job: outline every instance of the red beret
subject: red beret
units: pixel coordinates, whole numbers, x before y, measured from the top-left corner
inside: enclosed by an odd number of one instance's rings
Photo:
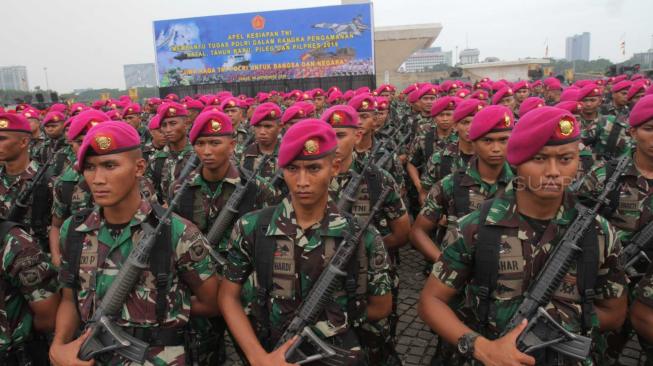
[[[456,95],[455,96],[459,98],[464,99],[465,98],[471,94],[471,91],[467,89],[463,88],[464,89],[458,89],[460,90],[456,91]]]
[[[446,96],[439,99],[433,103],[430,114],[431,117],[434,117],[446,110],[454,111],[458,103],[458,98],[449,96]]]
[[[617,92],[621,90],[630,88],[632,84],[632,82],[627,80],[622,80],[624,81],[620,81],[614,84],[612,88],[612,92]]]
[[[183,103],[183,106],[188,110],[198,110],[200,111],[205,108],[205,104],[200,101],[192,98]]]
[[[629,122],[630,126],[634,127],[638,127],[640,125],[653,119],[653,95],[648,95],[643,97],[636,103],[631,112],[629,118]]]
[[[152,105],[160,105],[162,102],[163,101],[159,98],[152,97],[154,98],[148,98],[147,104]]]
[[[306,116],[310,116],[315,113],[315,105],[312,103],[304,101],[299,101],[294,103],[293,102],[292,106],[297,106],[303,109]]]
[[[648,87],[645,93],[645,95],[652,95],[653,93],[653,87],[649,87],[649,89]]]
[[[220,106],[216,105],[206,105],[200,112],[200,113],[217,111],[222,112],[224,112],[223,111]]]
[[[569,87],[562,91],[562,92],[560,96],[560,101],[577,101],[578,99],[578,94],[580,90],[580,89],[576,87]]]
[[[541,98],[537,97],[529,97],[524,100],[520,105],[519,110],[519,114],[520,118],[530,111],[534,109],[539,108],[545,105],[545,101]]]
[[[470,98],[481,100],[487,100],[489,96],[488,92],[482,89],[478,89],[480,90],[477,90],[473,93],[472,94]]]
[[[207,136],[231,136],[233,133],[233,126],[231,120],[225,113],[219,112],[205,112],[199,114],[195,120],[189,134],[189,137],[191,144],[195,144],[196,140],[200,137]]]
[[[158,115],[154,115],[150,120],[148,124],[148,129],[151,130],[155,130],[160,129],[160,116]]]
[[[0,131],[23,132],[27,133],[31,133],[31,129],[30,124],[26,117],[18,114],[12,113],[0,113]]]
[[[646,90],[646,84],[642,81],[644,80],[640,80],[638,81],[633,83],[631,87],[629,88],[627,96],[627,99],[630,100],[639,93],[641,92],[645,92]]]
[[[452,80],[444,80],[440,85],[440,90],[446,93],[448,93],[454,84],[454,81]],[[456,86],[457,88],[457,85]]]
[[[558,79],[554,77],[550,77],[544,80],[544,86],[549,90],[562,90],[562,85],[559,79]]]
[[[555,107],[558,108],[566,110],[576,115],[576,114],[580,114],[580,112],[582,108],[582,104],[578,101],[563,101],[556,104]]]
[[[603,79],[598,79],[594,80],[596,84],[600,86],[604,86],[605,84],[605,80]]]
[[[389,109],[389,102],[387,98],[383,97],[376,97],[377,109],[377,110],[381,111],[383,110],[384,111]]]
[[[243,101],[235,97],[230,97],[225,99],[224,99],[220,105],[221,109],[224,110],[228,108],[236,108],[234,107],[242,108]]]
[[[339,88],[337,86],[333,86],[331,87],[327,90],[326,94],[329,95],[335,91],[341,92]]]
[[[359,117],[357,111],[353,107],[346,105],[337,105],[329,108],[322,114],[321,119],[330,125],[335,128],[347,127],[348,128],[359,128]]]
[[[335,90],[328,94],[327,103],[332,104],[338,103],[339,101],[343,100],[343,95],[340,91],[336,90]]]
[[[468,99],[470,100],[465,100],[459,103],[456,107],[454,111],[453,118],[454,122],[458,122],[461,120],[470,116],[474,116],[477,112],[484,108],[486,104],[485,102],[478,99]]]
[[[361,87],[360,87],[354,90],[354,94],[356,95],[365,94],[371,94],[371,90],[369,87],[365,86]]]
[[[644,79],[644,75],[640,74],[633,74],[630,78],[631,81],[639,80],[640,79]]]
[[[286,109],[283,113],[283,114],[281,118],[281,125],[285,125],[288,121],[295,119],[302,119],[307,118],[307,114],[302,105],[297,105],[295,104]]]
[[[521,89],[529,89],[530,87],[529,83],[526,81],[524,80],[516,82],[513,86],[513,89],[515,92]]]
[[[264,103],[256,107],[250,121],[250,126],[255,126],[259,123],[264,120],[272,120],[276,121],[280,119],[282,115],[281,109],[277,104],[269,102]]]
[[[93,109],[89,109],[91,110],[84,111],[79,114],[71,119],[70,126],[67,133],[67,138],[72,141],[80,135],[86,133],[89,129],[98,124],[103,122],[110,121],[110,118],[104,113],[100,111]]]
[[[342,97],[343,100],[348,101],[352,99],[354,95],[354,91],[350,90],[346,90]]]
[[[376,110],[375,99],[369,94],[361,94],[353,97],[348,103],[348,105],[354,108],[358,112],[372,112]]]
[[[582,88],[587,85],[589,84],[593,84],[594,83],[590,80],[584,79],[582,80],[578,80],[572,85],[579,87],[577,88]]]
[[[315,99],[316,97],[320,97],[325,96],[325,91],[320,88],[315,88],[309,92],[311,99]]]
[[[268,101],[271,94],[270,94],[263,92],[258,92],[256,96],[256,101],[260,104]]]
[[[129,115],[138,114],[142,113],[141,112],[141,106],[137,103],[129,103],[123,111],[122,115],[122,119]]]
[[[230,91],[220,91],[222,92],[218,92],[215,96],[220,100],[230,97],[234,96],[233,95]]]
[[[492,104],[499,104],[503,98],[509,97],[514,95],[513,89],[509,86],[505,86],[499,90],[493,95],[492,100]]]
[[[79,173],[83,171],[85,157],[91,152],[97,155],[107,155],[120,153],[136,149],[140,147],[140,137],[137,131],[130,125],[125,123],[114,121],[108,121],[99,124],[91,128],[85,136],[77,154],[77,162],[75,167]]]
[[[121,112],[115,109],[112,109],[104,113],[110,118],[110,120],[118,121],[121,120]]]
[[[65,104],[59,103],[54,103],[56,104],[52,104],[48,109],[49,112],[58,112],[65,113],[67,109],[67,107]]]
[[[577,96],[577,100],[581,102],[584,98],[593,97],[601,97],[602,95],[601,89],[595,84],[591,83],[584,86],[578,91]]]
[[[612,83],[615,84],[625,80],[628,80],[628,76],[624,74],[620,74],[622,75],[618,75],[612,78]]]
[[[173,102],[167,102],[160,105],[156,113],[159,114],[162,122],[167,118],[173,118],[183,116],[188,116],[188,112],[186,108],[184,108],[181,104]]]
[[[514,117],[512,111],[507,107],[500,105],[492,105],[481,109],[475,114],[470,127],[469,138],[474,141],[489,133],[494,132],[508,131],[513,129],[514,124]]]
[[[377,95],[381,95],[382,93],[387,92],[394,93],[396,90],[397,89],[393,86],[389,84],[382,84],[382,85],[378,87],[375,91]]]
[[[131,98],[127,95],[121,95],[123,96],[119,96],[119,100],[124,103],[126,103],[126,104],[131,102]]]
[[[49,112],[45,117],[42,122],[43,125],[46,125],[51,122],[54,123],[64,122],[65,118],[64,114],[60,112],[55,111],[53,112]]]
[[[18,112],[22,111],[28,108],[34,108],[30,105],[25,103],[22,103],[17,106],[15,110]]]
[[[538,80],[534,81],[531,85],[532,88],[534,88],[542,85],[543,84],[542,80]]]
[[[407,86],[401,93],[405,95],[408,95],[419,88],[417,85],[418,84],[412,84],[408,86]]]
[[[173,93],[169,93],[163,98],[165,99],[173,101],[178,101],[179,99],[178,95],[177,95]]]
[[[283,169],[294,160],[312,160],[321,158],[336,150],[337,144],[337,140],[335,132],[329,124],[317,119],[308,119],[299,122],[288,129],[284,135],[280,144],[278,155],[278,166]]]
[[[568,111],[553,107],[545,106],[531,111],[522,117],[514,129],[509,139],[507,149],[507,160],[512,165],[519,165],[529,160],[536,154],[546,145],[560,145],[579,140],[581,128],[579,123],[572,114]]]
[[[302,98],[302,94],[304,94],[299,90],[293,90],[286,94],[286,95],[284,98],[284,100],[292,99],[299,100]]]
[[[500,90],[504,88],[509,86],[508,83],[502,80],[498,80],[500,81],[493,82],[491,88],[491,90],[495,91],[495,92]]]
[[[438,88],[434,85],[430,84],[427,84],[422,86],[417,90],[413,92],[409,95],[409,102],[411,103],[415,103],[421,98],[426,95],[432,95],[436,96],[438,92]]]
[[[27,107],[29,108],[24,109],[21,114],[26,118],[28,119],[32,118],[33,119],[40,119],[40,111],[32,107]]]

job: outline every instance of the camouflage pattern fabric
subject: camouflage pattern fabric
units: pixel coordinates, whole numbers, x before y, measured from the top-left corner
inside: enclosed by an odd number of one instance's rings
[[[593,152],[594,160],[597,161],[607,158],[614,158],[630,152],[632,149],[632,140],[628,132],[629,126],[627,122],[621,121],[612,116],[600,116],[600,119],[587,130],[587,140]],[[608,140],[612,130],[615,127],[620,129],[615,145],[612,147],[608,146]],[[615,154],[609,157],[610,152]]]
[[[432,155],[441,151],[449,145],[457,145],[458,139],[458,135],[453,131],[449,136],[442,138],[437,135],[437,129],[432,128],[421,134],[416,135],[410,147],[408,154],[408,161],[417,168],[422,173],[424,172],[426,163],[430,160],[431,156],[426,156],[427,147],[426,146],[428,134],[434,134],[433,143],[431,147]]]
[[[445,175],[441,175],[441,165],[444,159],[451,159],[451,172],[462,169],[466,169],[470,160],[473,155],[466,155],[460,152],[458,143],[447,144],[441,149],[435,152],[428,160],[420,178],[422,188],[427,192],[432,188],[434,184],[444,178]]]
[[[250,159],[254,159],[252,171],[256,171],[263,158],[268,155],[260,151],[258,143],[254,142],[245,148],[241,157],[239,167],[246,168],[246,161]],[[270,158],[267,162],[265,167],[259,172],[259,176],[268,180],[273,177],[277,169],[277,160],[280,141],[278,141]]]

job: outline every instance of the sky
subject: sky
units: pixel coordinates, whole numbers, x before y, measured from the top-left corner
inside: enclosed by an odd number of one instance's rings
[[[234,1],[212,0],[122,0],[104,1],[82,0],[3,0],[0,7],[3,16],[0,37],[0,66],[27,65],[30,88],[46,86],[45,67],[50,88],[62,92],[85,88],[124,88],[123,64],[155,62],[152,24],[154,20],[322,6],[339,4],[340,0],[242,0]],[[566,37],[583,32],[591,32],[590,59],[607,58],[614,62],[622,62],[636,52],[643,52],[653,47],[653,23],[649,21],[653,10],[653,0],[496,0],[492,1],[470,0],[374,0],[374,21],[376,26],[440,23],[444,27],[433,45],[448,50],[478,48],[482,59],[492,56],[507,60],[529,57],[544,57],[547,43],[550,57],[564,58]],[[626,56],[621,55],[620,43],[623,39],[626,44]]]

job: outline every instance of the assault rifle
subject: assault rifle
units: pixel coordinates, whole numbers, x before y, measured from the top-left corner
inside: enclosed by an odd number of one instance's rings
[[[28,209],[29,200],[33,193],[35,188],[39,186],[42,182],[41,181],[47,177],[47,172],[53,161],[54,154],[53,156],[40,166],[33,178],[28,184],[24,185],[22,190],[18,194],[9,211],[6,218],[6,220],[20,223],[24,222],[24,217]],[[42,202],[38,202],[37,204],[45,204]]]
[[[554,292],[559,288],[573,261],[581,250],[578,244],[594,221],[597,214],[602,207],[609,203],[607,197],[617,185],[619,178],[625,170],[628,164],[628,156],[620,158],[613,173],[606,182],[605,187],[592,208],[588,208],[581,205],[576,206],[580,214],[571,224],[553,250],[537,278],[531,285],[525,294],[523,301],[507,325],[502,335],[513,329],[521,323],[523,319],[528,319],[528,324],[517,340],[517,348],[524,353],[529,353],[549,347],[560,354],[579,360],[585,360],[589,354],[592,340],[588,337],[572,333],[568,331],[551,317],[544,308],[550,301]]]
[[[367,228],[372,221],[374,216],[380,209],[387,196],[390,192],[390,188],[385,188],[382,192],[379,199],[375,204],[366,220],[361,224],[353,234],[345,230],[345,237],[305,299],[300,306],[296,316],[292,320],[277,343],[275,349],[279,347],[295,336],[299,336],[295,343],[289,348],[285,355],[287,361],[292,363],[303,364],[319,360],[323,363],[329,365],[347,365],[346,358],[352,351],[337,348],[320,339],[310,328],[315,322],[327,304],[331,303],[333,294],[342,276],[346,275],[347,266],[360,242]],[[315,347],[318,352],[307,357],[299,348],[304,341],[308,341]],[[295,356],[302,358],[295,362]]]
[[[624,249],[622,250],[620,259],[624,266],[624,270],[629,277],[638,276],[637,270],[633,267],[641,260],[651,263],[651,260],[646,253],[646,251],[652,249],[653,241],[653,220],[647,224],[635,234],[627,245],[624,245]]]
[[[197,166],[200,160],[194,153],[180,174],[179,179],[184,181],[180,189],[159,221],[155,229],[146,223],[143,224],[144,234],[139,244],[135,246],[129,254],[122,267],[86,326],[86,330],[90,329],[90,335],[83,343],[78,354],[79,359],[86,361],[108,352],[113,352],[135,363],[144,363],[149,344],[125,332],[112,318],[120,313],[122,307],[130,293],[138,281],[143,270],[148,268],[150,254],[155,244],[164,230],[169,230],[171,216],[189,183],[188,176]]]
[[[410,137],[410,133],[405,133],[400,139],[393,148],[394,149],[390,149],[386,148],[384,154],[377,160],[376,165],[381,168],[384,169],[388,162],[392,157],[392,156],[395,152],[396,148],[406,143]]]
[[[381,144],[377,144],[367,157],[359,174],[352,171],[352,177],[345,188],[343,190],[337,203],[337,207],[343,212],[350,213],[353,205],[356,200],[358,190],[365,177],[365,173],[369,170],[374,162],[374,157],[382,145]]]

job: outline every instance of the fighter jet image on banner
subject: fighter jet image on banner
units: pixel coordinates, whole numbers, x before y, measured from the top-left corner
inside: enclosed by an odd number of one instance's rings
[[[350,33],[354,34],[356,36],[361,36],[365,30],[369,30],[369,26],[364,24],[361,15],[359,15],[353,19],[351,23],[344,24],[334,23],[327,23],[325,22],[312,25],[313,28],[320,29],[328,29],[334,32],[335,34]]]

